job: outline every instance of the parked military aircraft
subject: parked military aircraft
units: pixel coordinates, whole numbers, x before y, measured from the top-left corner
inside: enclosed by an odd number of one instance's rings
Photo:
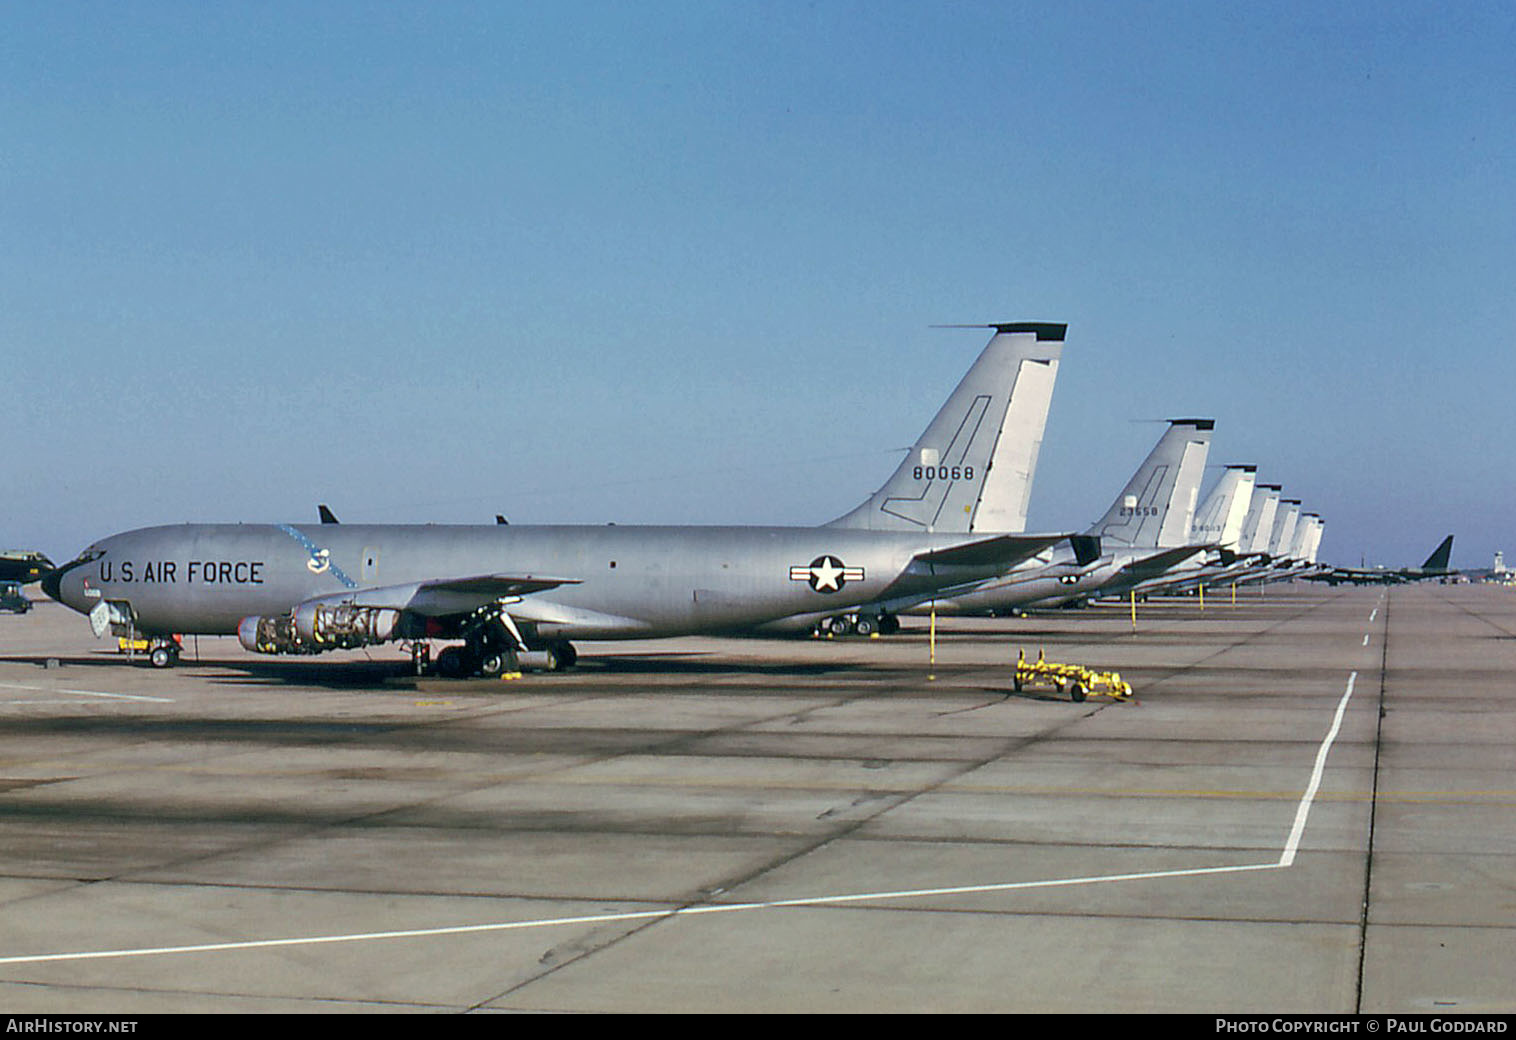
[[[1418,568],[1378,569],[1334,567],[1320,572],[1303,575],[1310,580],[1322,581],[1334,586],[1341,583],[1364,584],[1392,584],[1450,577],[1458,572],[1449,568],[1453,537],[1450,533]]]
[[[1066,326],[1042,323],[999,324],[981,356],[896,472],[876,495],[831,525],[809,528],[480,525],[184,525],[134,530],[98,541],[43,582],[48,595],[89,616],[96,632],[130,632],[151,640],[151,660],[158,667],[175,663],[178,645],[170,634],[237,634],[246,647],[264,653],[308,653],[394,641],[458,640],[436,662],[445,674],[497,674],[512,667],[521,650],[541,651],[553,667],[567,667],[577,658],[570,639],[640,638],[751,628],[776,619],[835,606],[924,597],[992,577],[1067,536],[942,532],[947,518],[972,517],[993,464],[1018,454],[1000,444],[1018,373],[1046,364],[1047,350],[1064,340]]]
[[[1214,423],[1211,419],[1174,419],[1101,519],[1081,536],[1085,544],[1098,546],[1101,551],[1081,554],[1081,545],[1074,541],[1010,569],[1006,574],[948,597],[935,597],[931,608],[940,613],[971,614],[1005,613],[1031,606],[1055,606],[1074,600],[1121,590],[1163,572],[1207,548],[1188,539]]]
[[[1251,490],[1251,496],[1235,546],[1224,548],[1219,555],[1219,567],[1209,567],[1203,577],[1204,583],[1208,586],[1236,584],[1266,568],[1271,563],[1267,550],[1281,493],[1280,485],[1254,483]]]
[[[1014,534],[1024,531],[1032,485],[1063,347],[1064,326],[1031,326],[1016,335],[1033,339],[1005,340],[1001,356],[987,352],[962,382],[919,442],[908,452],[891,480],[865,503],[829,523],[827,527],[884,530],[931,530],[941,534]],[[1002,428],[976,490],[970,486],[950,504],[930,508],[919,480],[952,478],[952,467],[944,468],[940,445],[961,434],[953,432],[981,424],[983,411],[1003,407],[994,403],[997,391],[1008,394]],[[891,634],[900,627],[895,613],[912,605],[909,600],[858,605],[845,610],[794,616],[759,627],[758,633],[819,631],[835,635]],[[1098,542],[1075,537],[1078,553],[1098,556]]]
[[[1293,542],[1278,565],[1276,576],[1278,580],[1292,580],[1298,577],[1306,577],[1315,571],[1314,558],[1315,548],[1319,543],[1322,524],[1317,513],[1301,513],[1296,527]]]
[[[1205,551],[1181,561],[1163,573],[1140,581],[1129,590],[1141,595],[1190,591],[1235,563],[1242,530],[1252,498],[1257,467],[1252,465],[1228,465],[1197,513],[1188,542],[1206,546]]]
[[[0,552],[0,582],[11,582],[25,584],[39,580],[54,568],[52,561],[42,553],[35,551],[7,550]]]
[[[8,550],[0,552],[0,611],[23,614],[30,611],[32,604],[23,591],[24,585],[40,579],[52,570],[54,565],[44,554],[34,551]]]
[[[1281,498],[1276,499],[1272,523],[1266,533],[1260,526],[1259,537],[1263,547],[1243,572],[1232,577],[1232,583],[1244,585],[1267,584],[1282,580],[1295,561],[1291,556],[1294,540],[1294,532],[1301,514],[1301,501]]]

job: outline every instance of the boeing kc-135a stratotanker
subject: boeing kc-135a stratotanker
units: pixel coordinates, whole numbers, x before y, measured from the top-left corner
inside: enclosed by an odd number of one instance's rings
[[[782,618],[860,604],[924,598],[995,576],[1068,535],[975,533],[972,521],[992,466],[1019,453],[1000,441],[1017,393],[1050,393],[1047,373],[1062,347],[1067,326],[1047,323],[998,324],[987,347],[882,490],[831,525],[804,527],[271,524],[195,524],[138,529],[98,541],[43,582],[47,594],[89,617],[97,635],[112,631],[148,639],[153,664],[167,666],[178,658],[177,634],[237,635],[247,648],[264,653],[308,653],[409,640],[419,667],[430,639],[452,641],[435,662],[444,675],[497,674],[513,668],[521,651],[542,652],[552,667],[568,667],[577,656],[570,640],[656,637],[748,629]]]
[[[1211,419],[1171,419],[1166,430],[1100,520],[1067,548],[1046,553],[972,589],[939,598],[931,609],[948,613],[1007,613],[1033,606],[1055,606],[1097,595],[1123,592],[1136,583],[1167,572],[1184,561],[1207,550],[1208,544],[1191,542],[1190,531],[1214,425]],[[1080,542],[1095,546],[1093,554],[1082,554]]]

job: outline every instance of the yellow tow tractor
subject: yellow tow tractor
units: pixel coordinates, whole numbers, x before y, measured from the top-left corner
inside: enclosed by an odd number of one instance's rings
[[[136,637],[118,636],[118,652],[132,656],[139,654],[146,655],[153,666],[157,668],[164,668],[176,664],[182,651],[182,635],[175,634],[167,641]]]
[[[1108,696],[1115,700],[1129,700],[1133,694],[1132,686],[1122,680],[1118,672],[1100,672],[1080,665],[1047,661],[1040,649],[1036,661],[1028,662],[1023,649],[1019,653],[1012,684],[1018,693],[1027,685],[1037,685],[1050,687],[1060,692],[1067,690],[1074,702],[1083,702],[1090,694]]]

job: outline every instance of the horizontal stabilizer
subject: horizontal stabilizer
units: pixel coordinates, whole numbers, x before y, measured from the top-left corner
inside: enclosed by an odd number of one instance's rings
[[[1064,534],[1032,535],[1006,534],[965,543],[948,548],[917,553],[913,561],[938,566],[982,567],[1000,565],[1008,567],[1032,556],[1056,543],[1072,536]]]
[[[1069,541],[1077,563],[1081,567],[1089,566],[1102,556],[1102,544],[1099,536],[1081,535],[1070,536]]]
[[[1163,573],[1194,555],[1215,547],[1202,544],[1196,544],[1167,549],[1134,561],[1122,569],[1130,573]]]

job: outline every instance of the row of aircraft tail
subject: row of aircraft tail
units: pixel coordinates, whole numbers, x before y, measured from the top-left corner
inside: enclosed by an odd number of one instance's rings
[[[42,580],[47,594],[89,617],[97,637],[108,632],[148,640],[154,665],[174,664],[183,634],[236,635],[250,651],[296,655],[396,641],[408,643],[419,668],[429,662],[432,640],[447,643],[433,666],[445,675],[499,674],[535,653],[547,667],[569,667],[577,657],[572,641],[798,629],[889,634],[909,612],[1001,613],[1115,594],[1186,590],[1204,584],[1253,582],[1313,574],[1323,523],[1275,485],[1257,484],[1254,465],[1228,465],[1203,502],[1198,499],[1215,423],[1209,419],[1174,419],[1103,517],[1086,531],[1025,532],[1028,502],[1067,328],[1065,324],[1024,322],[993,325],[991,341],[889,479],[868,499],[836,520],[811,527],[512,525],[342,525],[323,507],[320,524],[191,524],[135,530],[102,539]]]

